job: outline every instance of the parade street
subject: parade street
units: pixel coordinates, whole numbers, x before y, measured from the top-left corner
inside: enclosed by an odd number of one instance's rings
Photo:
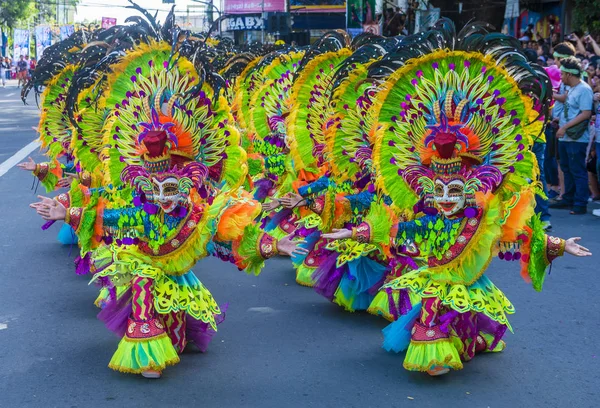
[[[289,258],[270,259],[260,276],[249,275],[215,258],[204,259],[193,270],[220,304],[229,303],[226,318],[205,354],[190,347],[178,365],[166,369],[159,381],[111,371],[107,365],[120,340],[95,317],[99,311],[93,304],[99,289],[89,282],[92,276],[76,276],[73,263],[78,247],[62,246],[56,239],[61,222],[44,231],[40,228],[43,222],[28,205],[36,200],[36,194],[46,194],[41,186],[32,191],[33,175],[14,166],[31,155],[37,162],[45,159],[33,143],[39,112],[32,94],[25,107],[13,80],[5,89],[0,88],[0,245],[0,407],[58,407],[62,408],[149,407],[472,407],[596,407],[599,399],[600,329],[598,322],[599,298],[600,218],[590,215],[595,206],[590,204],[587,215],[573,216],[566,210],[552,210],[553,234],[565,238],[578,235],[595,256],[584,258],[566,257],[556,260],[540,294],[521,278],[518,263],[494,260],[487,274],[514,304],[517,312],[510,318],[514,334],[506,333],[507,349],[502,353],[481,355],[465,365],[464,369],[436,378],[402,369],[404,354],[391,354],[380,348],[386,320],[363,313],[348,313],[308,288],[297,285]]]

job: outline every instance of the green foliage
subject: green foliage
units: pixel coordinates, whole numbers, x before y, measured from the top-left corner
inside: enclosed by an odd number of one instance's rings
[[[4,26],[10,29],[29,26],[27,20],[32,17],[35,18],[29,22],[33,25],[42,24],[56,24],[56,2],[41,1],[35,0],[0,0],[0,26]],[[82,0],[61,0],[61,5],[75,7]]]
[[[6,26],[11,29],[18,27],[19,22],[29,17],[34,10],[33,3],[34,5],[34,0],[0,0],[0,25]]]
[[[600,8],[598,4],[598,0],[575,0],[575,4],[573,8],[573,24],[575,29],[584,32],[588,32],[593,35],[600,35]]]

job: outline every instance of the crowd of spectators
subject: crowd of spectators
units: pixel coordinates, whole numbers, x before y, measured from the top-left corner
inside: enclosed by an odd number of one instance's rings
[[[6,85],[6,81],[12,79],[18,79],[17,88],[25,84],[30,76],[32,71],[36,69],[36,61],[34,58],[30,58],[26,55],[17,59],[13,59],[9,57],[0,57],[0,82],[4,88]]]
[[[569,209],[571,215],[579,215],[587,213],[590,203],[600,203],[600,161],[598,157],[600,150],[600,52],[599,39],[589,35],[574,32],[567,36],[563,42],[558,42],[558,36],[554,34],[548,38],[538,38],[530,25],[520,38],[528,59],[532,62],[536,62],[545,68],[552,82],[554,102],[551,117],[547,119],[546,131],[534,148],[540,167],[541,178],[548,200],[539,199],[536,208],[546,228],[551,228],[549,209]],[[600,217],[600,208],[591,210],[593,215]]]

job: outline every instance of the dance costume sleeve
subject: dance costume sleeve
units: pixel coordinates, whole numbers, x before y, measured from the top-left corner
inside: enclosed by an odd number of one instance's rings
[[[56,189],[56,185],[58,181],[62,176],[63,172],[60,164],[57,160],[52,162],[48,162],[40,163],[36,164],[36,167],[33,172],[34,176],[38,178],[41,184],[43,185],[47,192],[53,191]]]
[[[277,247],[277,239],[262,230],[259,223],[253,222],[246,227],[243,234],[239,240],[232,242],[232,250],[234,262],[239,269],[257,275],[259,274],[264,266],[264,261],[278,254]]]
[[[356,227],[356,231],[353,230],[353,235],[361,236],[361,239],[368,238],[368,242],[380,247],[381,249],[389,247],[392,238],[395,236],[397,228],[397,217],[384,202],[378,201],[371,204],[368,212],[364,218],[364,220],[360,225]],[[360,235],[358,230],[361,227],[368,226],[368,236],[367,234],[367,230],[360,230]]]
[[[549,236],[545,234],[539,217],[532,217],[526,229],[526,234],[521,235],[521,275],[526,281],[530,281],[536,291],[541,291],[548,266],[558,257],[563,255],[565,249],[566,241],[560,238]]]
[[[96,244],[98,239],[102,237],[104,229],[108,227],[121,229],[135,227],[143,225],[143,219],[141,207],[109,209],[104,209],[106,200],[97,196],[92,196],[85,207],[73,207],[67,208],[67,213],[65,220],[74,230],[78,237],[82,253],[91,250]]]
[[[324,231],[329,231],[333,228],[343,228],[346,223],[350,222],[353,217],[367,211],[373,202],[375,195],[367,190],[363,191],[357,194],[337,193],[330,188],[325,194],[314,199],[309,199],[309,207],[316,213],[320,215],[322,220],[321,229]]]
[[[233,199],[221,208],[213,209],[219,212],[216,221],[214,228],[213,240],[213,253],[221,259],[235,264],[240,270],[244,270],[249,273],[259,274],[263,266],[265,260],[277,254],[277,240],[269,234],[262,231],[258,217],[262,210],[260,203],[246,197]],[[213,204],[213,208],[219,205]],[[209,211],[213,211],[212,207]]]
[[[330,186],[332,182],[329,176],[323,176],[315,181],[298,188],[298,194],[305,198],[311,195],[318,194],[325,190]]]

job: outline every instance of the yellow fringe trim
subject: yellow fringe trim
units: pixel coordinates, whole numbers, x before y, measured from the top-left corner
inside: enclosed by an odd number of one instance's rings
[[[422,366],[406,362],[403,363],[403,367],[407,370],[412,371],[427,372],[433,367],[442,366],[449,367],[455,370],[459,370],[463,369],[463,364],[459,363],[451,362],[452,358],[452,355],[447,355],[444,359],[444,361],[436,360],[431,360],[429,367],[422,367]]]
[[[141,374],[142,372],[151,370],[156,371],[162,372],[167,366],[172,366],[177,364],[180,362],[180,358],[178,357],[165,361],[164,366],[157,365],[152,363],[145,367],[138,369],[132,369],[120,366],[117,366],[112,364],[108,364],[108,367],[113,370],[123,373],[136,374]]]

